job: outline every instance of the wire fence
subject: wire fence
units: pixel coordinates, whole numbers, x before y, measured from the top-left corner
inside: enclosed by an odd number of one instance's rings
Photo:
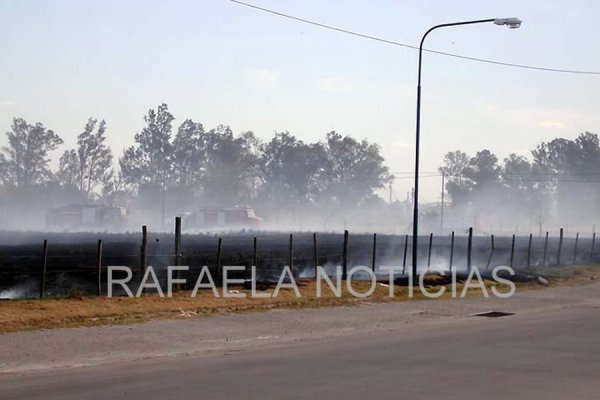
[[[412,263],[412,238],[408,235],[394,235],[311,233],[282,234],[272,233],[217,236],[210,235],[150,234],[146,231],[142,235],[136,234],[101,235],[51,234],[49,239],[18,240],[1,236],[8,244],[0,243],[0,298],[12,298],[106,294],[107,272],[109,266],[124,266],[133,269],[132,282],[139,282],[150,265],[161,282],[167,281],[167,266],[187,266],[188,270],[180,273],[187,281],[183,288],[193,287],[195,279],[205,265],[219,284],[223,266],[243,266],[245,270],[237,274],[238,278],[249,279],[251,266],[255,266],[257,281],[277,281],[284,266],[291,266],[297,278],[314,278],[316,265],[322,266],[330,274],[336,274],[336,266],[344,266],[343,270],[357,266],[368,266],[379,276],[388,275],[382,271],[383,266],[401,266],[405,275],[410,272]],[[584,237],[579,235],[567,238],[562,230],[553,235],[547,235],[473,236],[471,229],[468,235],[426,235],[419,237],[417,250],[418,272],[433,271],[465,270],[474,266],[485,272],[499,265],[508,266],[518,270],[545,266],[597,263],[596,234]]]

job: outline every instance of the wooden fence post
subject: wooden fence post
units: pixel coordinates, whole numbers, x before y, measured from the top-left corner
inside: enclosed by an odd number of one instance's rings
[[[430,268],[431,258],[432,245],[433,237],[433,233],[430,233],[429,240],[428,253],[427,270],[428,272]]]
[[[403,270],[402,274],[404,274],[406,269],[407,252],[408,244],[408,235],[405,235],[404,251],[403,256]]]
[[[44,239],[43,246],[42,261],[41,268],[40,291],[39,298],[41,299],[43,298],[45,294],[46,274],[47,267],[48,249],[48,241]]]
[[[342,257],[343,255],[342,261],[343,271],[342,280],[346,280],[347,278],[347,267],[348,247],[348,238],[349,234],[347,229],[344,232],[343,253]]]
[[[98,296],[102,295],[101,294],[101,286],[102,264],[103,242],[102,240],[98,240],[97,249],[96,270],[97,286],[96,291]]]
[[[216,260],[217,268],[217,276],[220,276],[221,274],[221,266],[222,246],[222,238],[220,237],[218,238],[217,255],[217,262]]]
[[[317,271],[319,263],[318,252],[318,247],[317,234],[315,231],[313,234],[313,252],[314,264],[315,280],[317,276]]]
[[[470,227],[468,233],[468,239],[467,260],[467,267],[469,274],[471,273],[472,265],[472,243],[473,229],[474,228]]]
[[[547,253],[549,236],[549,232],[547,231],[546,230],[545,238],[543,256],[542,267],[545,267],[546,263]]]
[[[453,230],[451,233],[451,238],[450,255],[449,266],[449,270],[452,271],[453,265],[454,246],[455,237],[455,233]]]
[[[510,267],[512,268],[514,264],[514,258],[515,244],[515,240],[516,236],[514,233],[512,236],[511,250],[510,257]]]
[[[147,265],[147,255],[148,243],[147,226],[143,224],[142,229],[142,236],[141,257],[141,275],[140,279],[143,279],[143,277],[146,271]]]
[[[532,244],[532,240],[533,236],[531,233],[529,236],[528,250],[527,257],[527,268],[530,268],[531,264],[531,258]]]
[[[376,268],[376,259],[377,241],[377,235],[375,232],[373,235],[373,239],[372,258],[372,271],[375,272]]]
[[[574,254],[573,263],[576,264],[577,264],[577,258],[578,248],[579,236],[579,232],[577,232],[576,235],[575,243],[574,248]]]
[[[558,249],[557,254],[557,265],[560,265],[561,261],[561,255],[563,242],[564,232],[563,228],[560,228],[559,241]]]
[[[257,237],[254,237],[253,240],[253,266],[257,269],[258,260],[257,245]]]
[[[590,254],[590,263],[592,263],[594,258],[593,259],[594,254],[594,250],[596,238],[596,232],[593,232],[592,239]]]
[[[490,267],[494,252],[495,252],[495,241],[494,236],[495,235],[491,234],[491,249],[487,264],[486,265],[486,271]]]
[[[175,217],[175,266],[180,266],[181,258],[181,217]],[[177,270],[176,277],[178,279],[180,279],[180,272],[181,271]],[[177,282],[177,289],[180,290],[181,288],[181,284]]]
[[[175,265],[178,266],[180,265],[181,247],[180,249],[181,243],[181,217],[176,217],[175,220]]]
[[[293,255],[293,234],[290,234],[289,237],[289,260],[288,264],[292,272],[294,271],[293,262],[294,262]]]

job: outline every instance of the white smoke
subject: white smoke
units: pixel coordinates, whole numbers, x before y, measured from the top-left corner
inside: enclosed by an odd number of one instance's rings
[[[12,299],[23,298],[28,297],[31,292],[31,287],[26,285],[20,285],[4,290],[0,292],[0,299],[6,300],[7,299]]]

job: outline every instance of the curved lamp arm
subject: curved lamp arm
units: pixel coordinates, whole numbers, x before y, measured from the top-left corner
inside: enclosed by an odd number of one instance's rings
[[[416,123],[415,158],[415,168],[413,200],[414,205],[413,212],[413,229],[412,252],[412,278],[413,282],[417,282],[418,230],[418,207],[419,185],[419,165],[420,131],[420,124],[421,84],[421,75],[423,44],[429,33],[438,28],[485,23],[492,23],[502,26],[506,26],[512,29],[519,28],[522,22],[519,18],[491,18],[486,19],[447,23],[434,26],[425,32],[421,40],[419,48],[418,75],[417,98]]]

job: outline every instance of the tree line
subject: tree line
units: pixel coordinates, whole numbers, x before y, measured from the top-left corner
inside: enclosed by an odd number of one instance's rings
[[[117,160],[106,142],[108,127],[104,120],[90,118],[78,136],[76,147],[63,151],[56,171],[51,168],[51,154],[64,143],[59,134],[39,123],[31,124],[21,118],[14,118],[10,131],[6,132],[8,143],[0,152],[0,174],[2,181],[2,194],[9,204],[36,203],[36,198],[52,205],[89,202],[112,203],[118,198],[133,198],[135,207],[155,211],[166,195],[171,212],[206,206],[256,205],[260,208],[281,210],[285,215],[314,207],[358,207],[377,198],[376,191],[389,181],[390,176],[379,146],[366,140],[359,140],[333,132],[327,133],[322,141],[306,143],[289,132],[276,132],[269,141],[262,141],[251,131],[234,134],[229,126],[223,125],[208,130],[199,122],[187,118],[177,126],[167,104],[161,104],[155,109],[150,109],[144,117],[144,125],[134,138],[135,143],[126,149]]]
[[[366,220],[398,218],[380,207],[385,203],[376,193],[392,179],[378,144],[329,131],[321,141],[307,143],[289,132],[277,132],[268,140],[262,140],[250,131],[234,134],[229,126],[223,125],[208,129],[201,123],[185,118],[179,125],[165,103],[144,115],[144,125],[135,135],[133,144],[116,157],[107,143],[108,124],[103,120],[90,118],[79,133],[75,147],[63,151],[56,168],[51,168],[51,154],[64,144],[59,134],[39,123],[31,124],[21,118],[14,118],[7,135],[8,143],[0,151],[0,203],[28,211],[35,209],[44,212],[47,207],[91,202],[109,205],[125,205],[132,210],[160,215],[190,211],[203,206],[228,207],[238,205],[253,205],[263,216],[280,217],[288,222],[311,216],[318,220],[358,218],[362,215]],[[551,220],[582,222],[597,220],[600,213],[600,147],[598,135],[586,131],[573,140],[560,138],[541,143],[531,151],[531,158],[513,154],[501,160],[487,148],[471,155],[459,150],[447,153],[439,170],[445,177],[445,190],[456,213],[506,220],[506,226],[516,219],[542,224]],[[399,224],[409,228],[408,213]],[[437,212],[423,208],[425,215]]]
[[[501,160],[489,150],[484,149],[471,156],[462,151],[458,150],[447,153],[439,170],[446,178],[446,190],[452,202],[452,207],[468,210],[478,215],[493,215],[504,217],[507,225],[516,220],[520,219],[537,223],[541,225],[552,220],[572,223],[591,224],[600,217],[600,144],[597,133],[584,132],[573,140],[557,138],[547,142],[542,142],[531,151],[531,159],[514,153]]]

